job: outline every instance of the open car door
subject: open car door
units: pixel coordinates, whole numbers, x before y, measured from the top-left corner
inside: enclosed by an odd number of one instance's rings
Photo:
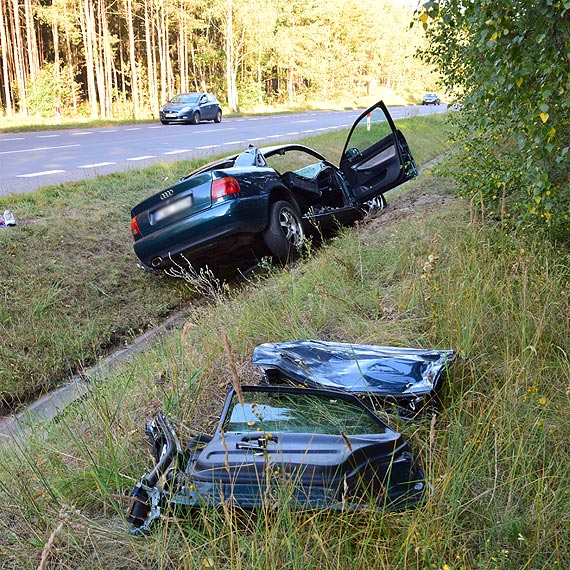
[[[380,101],[362,113],[352,127],[341,156],[340,167],[347,181],[349,191],[356,203],[363,203],[372,199],[416,176],[418,171],[404,136],[396,127],[384,103]]]

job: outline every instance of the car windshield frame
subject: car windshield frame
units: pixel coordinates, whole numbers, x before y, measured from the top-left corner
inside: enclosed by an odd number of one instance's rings
[[[194,94],[181,94],[177,95],[170,100],[169,103],[180,104],[191,104],[196,103],[199,101],[201,94],[198,93]]]

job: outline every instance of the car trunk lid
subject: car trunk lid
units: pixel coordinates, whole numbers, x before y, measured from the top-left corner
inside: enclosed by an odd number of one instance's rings
[[[211,207],[212,201],[211,194],[212,172],[206,172],[183,180],[159,193],[155,194],[142,202],[132,209],[133,226],[135,222],[139,232],[137,236],[133,228],[134,239],[154,232],[173,223],[207,209]]]

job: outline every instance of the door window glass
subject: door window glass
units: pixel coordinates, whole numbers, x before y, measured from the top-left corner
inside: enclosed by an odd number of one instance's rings
[[[344,156],[348,158],[360,155],[365,150],[392,133],[391,128],[382,109],[377,107],[361,119],[354,129],[347,144],[347,149]]]

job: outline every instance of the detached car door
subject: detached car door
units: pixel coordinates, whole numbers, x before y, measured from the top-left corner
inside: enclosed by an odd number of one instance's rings
[[[340,167],[346,179],[351,196],[356,204],[361,204],[378,196],[416,176],[417,172],[415,163],[403,134],[397,129],[384,103],[380,101],[362,113],[352,127],[341,156]]]

